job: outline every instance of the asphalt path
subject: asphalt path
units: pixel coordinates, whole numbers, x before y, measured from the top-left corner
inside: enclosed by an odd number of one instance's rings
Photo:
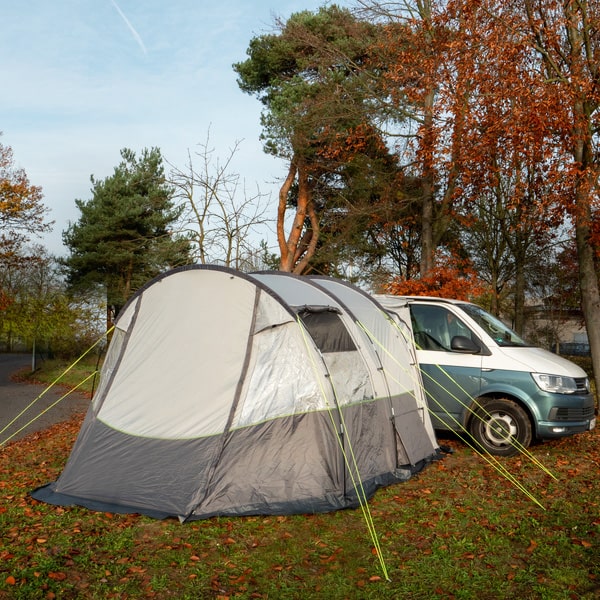
[[[21,383],[13,380],[13,375],[24,369],[31,369],[31,356],[23,354],[0,354],[0,447],[6,442],[18,440],[34,432],[39,431],[59,422],[65,421],[77,413],[86,413],[90,400],[80,393],[73,392],[65,396],[68,391],[58,385],[52,386],[49,390],[47,385]]]

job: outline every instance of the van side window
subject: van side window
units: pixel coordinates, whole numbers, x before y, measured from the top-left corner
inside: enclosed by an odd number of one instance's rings
[[[462,336],[472,339],[472,332],[455,314],[445,308],[440,306],[421,304],[411,304],[410,309],[414,338],[418,349],[426,350],[451,351],[451,341],[454,336]]]

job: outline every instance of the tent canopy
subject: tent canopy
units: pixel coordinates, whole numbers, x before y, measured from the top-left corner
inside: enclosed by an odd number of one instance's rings
[[[247,275],[226,268],[197,266],[178,269],[157,277],[134,295],[119,315],[100,377],[100,384],[60,479],[32,492],[34,498],[55,504],[76,505],[113,512],[136,512],[158,517],[176,516],[184,521],[218,515],[280,514],[322,512],[357,505],[360,496],[370,497],[380,486],[407,479],[437,455],[437,445],[423,395],[412,346],[403,333],[401,323],[394,321],[373,298],[347,283],[327,278],[307,278],[272,271]]]

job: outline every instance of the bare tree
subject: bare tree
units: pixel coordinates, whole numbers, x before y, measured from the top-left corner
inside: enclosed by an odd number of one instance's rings
[[[258,187],[255,194],[249,195],[239,174],[232,171],[232,162],[242,142],[236,141],[223,162],[215,154],[215,150],[210,144],[210,131],[204,143],[198,145],[199,150],[193,153],[188,151],[188,161],[183,169],[171,165],[170,183],[175,189],[175,196],[185,207],[182,216],[182,233],[187,235],[193,246],[193,254],[196,261],[202,264],[218,263],[241,270],[251,270],[256,268],[256,259],[260,235],[266,233],[273,220],[267,217],[269,195],[261,193]]]

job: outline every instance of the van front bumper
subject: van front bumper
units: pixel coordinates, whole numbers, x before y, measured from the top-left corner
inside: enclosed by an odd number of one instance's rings
[[[546,439],[557,438],[567,436],[574,434],[586,432],[594,429],[596,425],[596,416],[588,420],[577,422],[554,421],[552,422],[538,422],[538,437],[541,439]]]

